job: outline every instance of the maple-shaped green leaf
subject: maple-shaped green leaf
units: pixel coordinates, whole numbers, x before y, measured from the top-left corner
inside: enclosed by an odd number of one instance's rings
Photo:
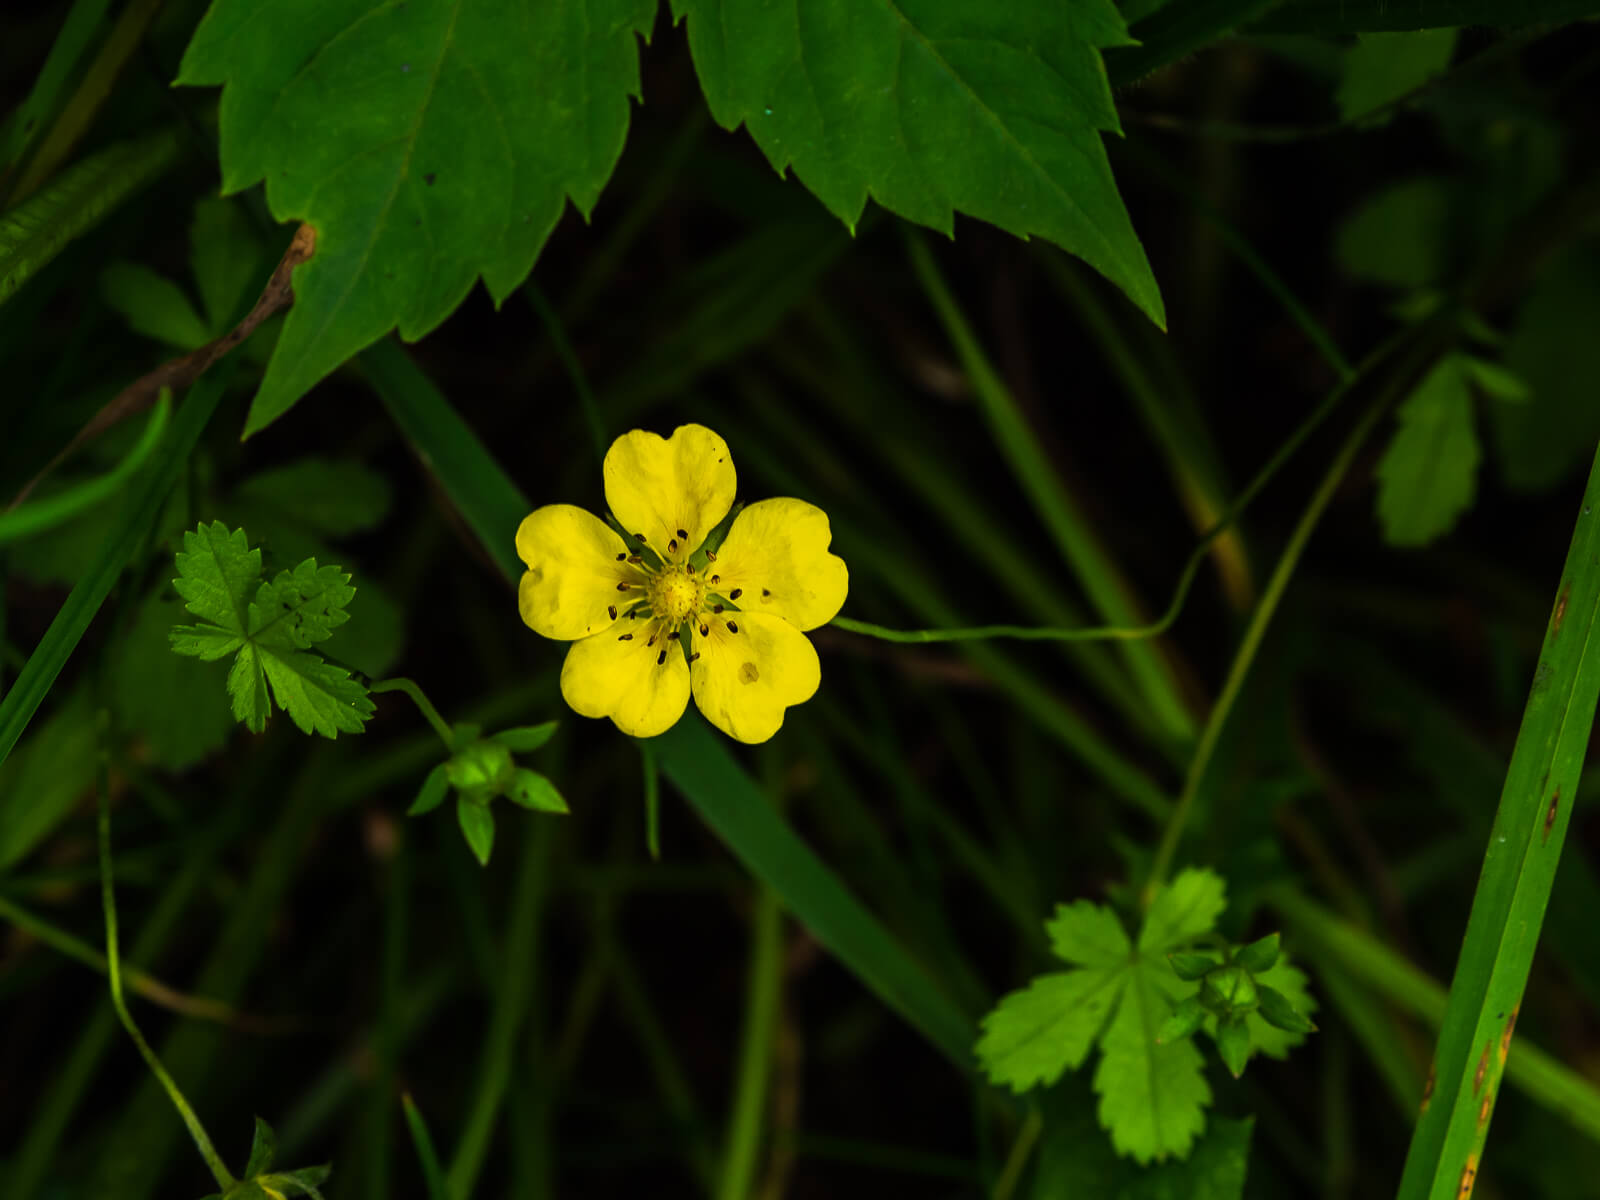
[[[1159,326],[1166,322],[1159,289],[1117,191],[1100,134],[1120,129],[1099,49],[1131,43],[1112,0],[1035,0],[1005,5],[914,0],[879,6],[824,0],[781,9],[759,0],[671,0],[674,15],[687,21],[691,52],[714,118],[727,129],[744,123],[777,171],[789,169],[853,230],[869,196],[892,212],[949,234],[958,210],[1022,237],[1043,236],[1085,260],[1118,286]]]
[[[1464,355],[1452,353],[1441,359],[1399,406],[1399,425],[1376,470],[1378,480],[1377,513],[1387,542],[1397,546],[1422,546],[1449,531],[1473,501],[1477,470],[1482,456],[1475,425],[1469,372]]]
[[[173,651],[209,661],[236,654],[226,682],[236,718],[258,733],[265,728],[273,698],[301,730],[335,738],[338,732],[359,732],[374,710],[367,688],[308,649],[325,638],[348,616],[343,610],[355,592],[342,570],[309,560],[269,581],[261,581],[260,550],[249,548],[244,530],[229,531],[221,521],[184,533],[184,550],[175,556],[180,576],[173,581],[189,612],[203,619],[204,624],[173,627],[169,636]]]
[[[1203,1060],[1190,1035],[1201,1025],[1198,1018],[1176,1029],[1168,1024],[1176,1009],[1197,990],[1174,973],[1167,957],[1212,931],[1226,904],[1225,883],[1212,872],[1191,869],[1183,872],[1153,897],[1136,940],[1130,939],[1114,911],[1085,901],[1060,906],[1046,926],[1053,951],[1076,969],[1036,977],[1027,989],[1009,994],[984,1019],[976,1053],[988,1077],[1017,1091],[1055,1082],[1066,1070],[1080,1067],[1097,1040],[1102,1055],[1094,1076],[1099,1118],[1118,1153],[1144,1163],[1186,1154],[1205,1126],[1204,1110],[1213,1097],[1203,1075]]]
[[[265,179],[267,206],[278,221],[308,221],[318,233],[315,256],[294,272],[295,301],[247,420],[246,434],[266,426],[345,359],[397,327],[407,340],[422,337],[447,317],[481,275],[497,304],[524,280],[569,197],[584,215],[590,213],[621,151],[629,119],[628,99],[639,94],[637,35],[649,35],[655,0],[410,0],[214,0],[183,56],[178,83],[222,86],[220,145],[224,192],[235,192]]]

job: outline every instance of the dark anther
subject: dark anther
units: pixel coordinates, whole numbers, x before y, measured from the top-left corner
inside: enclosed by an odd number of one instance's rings
[[[707,550],[707,557],[708,561],[715,562],[716,560],[716,556],[715,552]]]
[[[643,544],[647,539],[643,533],[636,533],[635,536],[636,540]]]
[[[627,560],[628,556],[625,551],[617,554],[616,561],[621,562]]]
[[[617,640],[622,641],[632,640],[634,635],[630,632],[619,636]]]
[[[668,544],[668,552],[672,554],[677,554],[678,545],[676,539],[671,539]]]
[[[726,622],[726,626],[729,632],[737,634],[739,631],[736,622],[731,620]]]
[[[708,625],[703,624],[699,626],[699,631],[702,636],[708,635],[709,631]]]
[[[729,600],[737,600],[742,594],[742,588],[734,588],[729,594]]]
[[[630,590],[630,585],[625,581],[617,583],[617,590],[623,592]]]
[[[688,537],[687,531],[681,529],[676,530],[677,537],[686,541]]]
[[[725,607],[721,604],[715,604],[712,609],[713,613],[718,614],[722,613]]]
[[[768,597],[772,594],[769,589],[763,588],[762,593],[763,597]]]
[[[647,641],[647,647],[654,645],[656,638],[656,634],[652,633],[650,637]]]
[[[611,619],[615,620],[617,617],[617,610],[615,606],[608,606],[608,614]]]
[[[710,577],[710,581],[712,584],[716,584],[720,582],[720,574],[715,574]]]
[[[658,666],[663,665],[666,659],[667,650],[662,650],[658,655],[657,664]]]
[[[642,615],[640,609],[636,608],[628,614],[631,619],[637,619]]]
[[[690,575],[695,574],[696,569],[692,562],[691,563],[686,564],[686,572]]]
[[[667,636],[669,640],[679,640],[681,631],[677,630],[670,631]]]
[[[700,652],[692,652],[689,657],[689,661],[692,662],[696,660],[701,656]]]
[[[627,561],[636,565],[642,564],[642,558],[636,554],[631,556],[628,556]]]

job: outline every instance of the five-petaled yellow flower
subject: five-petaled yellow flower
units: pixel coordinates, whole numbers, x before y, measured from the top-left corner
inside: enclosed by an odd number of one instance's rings
[[[570,504],[543,506],[524,519],[515,537],[518,554],[528,567],[519,585],[519,608],[526,625],[547,638],[573,641],[560,676],[563,696],[584,717],[610,717],[620,730],[637,738],[661,734],[681,718],[691,693],[705,717],[743,743],[765,742],[781,727],[786,708],[811,698],[821,681],[818,655],[804,632],[831,621],[847,598],[848,574],[844,562],[831,552],[828,516],[812,504],[790,498],[766,499],[742,508],[715,549],[703,544],[732,509],[737,477],[724,439],[701,425],[685,425],[666,438],[637,429],[615,440],[602,464],[606,500],[616,522],[636,540],[631,544],[600,519]]]

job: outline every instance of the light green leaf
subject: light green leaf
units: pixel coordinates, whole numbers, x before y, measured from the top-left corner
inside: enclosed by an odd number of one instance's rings
[[[1147,954],[1165,954],[1214,929],[1217,919],[1226,907],[1226,884],[1220,876],[1209,870],[1190,868],[1181,872],[1153,898],[1148,908],[1138,941],[1140,951]]]
[[[1339,111],[1344,120],[1359,117],[1401,98],[1447,69],[1453,55],[1458,31],[1452,27],[1408,33],[1365,33],[1346,55],[1344,76],[1337,94]]]
[[[188,297],[177,284],[144,265],[117,260],[109,265],[100,274],[101,297],[125,319],[135,332],[184,351],[193,350],[211,339],[209,331]]]
[[[1081,0],[1071,5],[951,5],[945,0],[904,0],[896,6],[868,7],[832,0],[807,5],[797,14],[752,0],[672,0],[675,17],[687,20],[691,51],[713,115],[726,129],[745,124],[775,169],[794,173],[846,225],[854,230],[869,196],[901,216],[949,234],[957,210],[988,221],[1020,237],[1043,236],[1084,259],[1120,287],[1159,326],[1166,322],[1159,289],[1115,187],[1100,135],[1119,127],[1099,49],[1129,43],[1122,20],[1111,0]]]
[[[1443,179],[1422,176],[1395,185],[1367,198],[1341,227],[1336,242],[1338,259],[1345,270],[1353,276],[1398,288],[1416,288],[1439,281],[1444,269],[1449,227],[1449,193]]]
[[[360,732],[375,709],[364,685],[308,649],[348,618],[344,608],[356,592],[337,566],[322,566],[309,559],[267,583],[260,580],[260,550],[249,548],[243,529],[231,532],[219,521],[184,534],[185,550],[176,556],[180,575],[173,583],[193,614],[207,618],[211,624],[173,627],[169,640],[174,652],[213,661],[236,649],[237,655],[228,675],[228,689],[236,718],[257,733],[264,729],[274,699],[300,729],[332,738],[339,732]]]
[[[472,802],[464,796],[458,796],[457,805],[458,823],[469,847],[482,866],[486,866],[492,851],[495,830],[493,814],[487,805]]]
[[[393,4],[372,0],[215,0],[183,56],[180,84],[225,84],[220,116],[224,191],[234,192],[265,179],[268,208],[279,221],[308,221],[318,230],[317,254],[295,272],[295,301],[247,421],[247,435],[273,421],[332,369],[394,328],[412,340],[432,330],[459,304],[480,274],[498,303],[525,278],[569,197],[587,215],[614,166],[627,132],[629,96],[639,94],[637,35],[648,35],[656,7],[650,0],[488,0],[473,4]]]
[[[1117,1152],[1143,1164],[1172,1157],[1184,1157],[1205,1127],[1204,1109],[1213,1099],[1203,1073],[1203,1060],[1191,1037],[1158,1043],[1158,1036],[1173,1010],[1179,984],[1165,964],[1143,958],[1129,970],[1121,1004],[1101,1041],[1102,1057],[1094,1075],[1094,1088],[1100,1099],[1097,1113]]]
[[[1398,413],[1399,426],[1376,470],[1378,480],[1377,513],[1387,542],[1397,546],[1423,546],[1449,531],[1472,503],[1481,453],[1475,426],[1472,399],[1463,355],[1451,354],[1441,359],[1401,404]]]
[[[995,1084],[1008,1084],[1015,1093],[1055,1082],[1065,1070],[1080,1068],[1109,1014],[1121,997],[1125,971],[1120,967],[1046,974],[1036,977],[1026,989],[1008,994],[984,1019],[976,1053],[986,1073]]]
[[[1046,931],[1050,938],[1052,952],[1067,962],[1091,967],[1125,962],[1132,949],[1132,945],[1117,916],[1111,909],[1080,899],[1070,905],[1058,905],[1055,916],[1046,923]]]
[[[1097,1128],[1087,1105],[1076,1097],[1051,1097],[1045,1108],[1045,1124],[1032,1197],[1037,1200],[1243,1200],[1252,1134],[1252,1121],[1213,1117],[1186,1159],[1142,1167],[1116,1157]]]

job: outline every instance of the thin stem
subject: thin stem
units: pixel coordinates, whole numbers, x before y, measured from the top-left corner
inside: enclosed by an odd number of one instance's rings
[[[394,677],[369,683],[369,690],[375,694],[400,690],[411,698],[450,751],[456,750],[454,733],[416,683],[407,677]]]
[[[991,1200],[1009,1200],[1020,1181],[1029,1159],[1042,1131],[1042,1121],[1038,1109],[1033,1109],[1027,1116],[1013,1145],[991,1195]]]
[[[1311,536],[1359,450],[1402,385],[1410,376],[1410,369],[1401,369],[1347,436],[1297,524],[1253,612],[1223,688],[1202,731],[1176,806],[1167,821],[1143,891],[1146,904],[1167,875],[1197,794],[1221,734],[1277,608]],[[1426,353],[1426,345],[1412,357],[1412,364]]]
[[[660,796],[659,770],[655,754],[649,745],[641,742],[640,746],[643,774],[647,846],[652,861],[660,862],[659,818]]]
[[[109,773],[102,733],[98,785],[98,843],[101,872],[102,900],[106,933],[106,958],[112,1003],[120,1021],[141,1055],[177,1110],[219,1187],[225,1192],[237,1183],[218,1154],[201,1122],[136,1025],[125,1004],[119,954],[118,927],[113,884],[110,826]]]
[[[751,1194],[757,1167],[776,1043],[783,966],[781,959],[781,911],[775,891],[764,886],[757,897],[746,995],[745,1016],[735,1095],[733,1099],[717,1197],[721,1200],[743,1200]]]

